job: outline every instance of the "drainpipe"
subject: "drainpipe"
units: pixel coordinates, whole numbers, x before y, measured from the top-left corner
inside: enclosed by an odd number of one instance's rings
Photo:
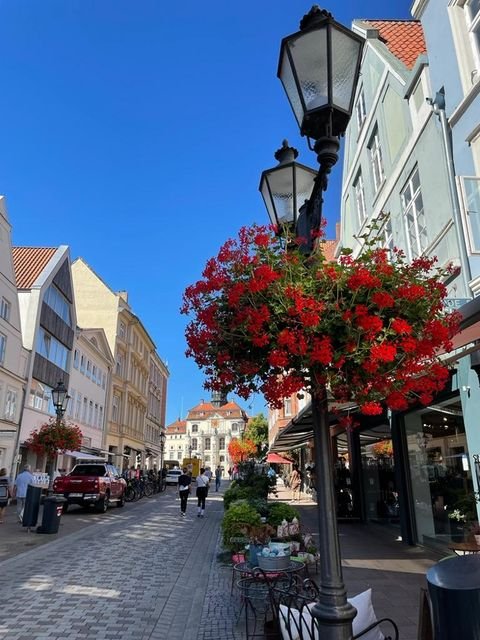
[[[460,205],[455,178],[455,168],[453,156],[453,149],[452,132],[448,122],[445,110],[445,91],[443,87],[436,93],[435,99],[427,99],[431,105],[435,114],[439,117],[442,131],[443,144],[445,149],[449,191],[451,195],[453,219],[460,256],[461,270],[461,275],[465,291],[466,297],[473,297],[470,287],[471,273],[470,266],[462,222]]]

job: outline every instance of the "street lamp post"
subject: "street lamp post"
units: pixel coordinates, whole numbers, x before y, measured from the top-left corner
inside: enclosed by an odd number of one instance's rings
[[[56,387],[51,391],[53,406],[54,404],[56,415],[56,421],[57,425],[59,425],[66,411],[70,397],[66,388],[63,381],[59,381]]]
[[[162,431],[161,431],[159,436],[160,442],[160,472],[163,468],[164,456],[164,451],[166,438],[166,434]]]
[[[315,248],[315,237],[321,226],[323,194],[327,187],[329,175],[338,158],[339,137],[344,134],[352,112],[364,40],[335,21],[331,14],[315,6],[300,22],[300,30],[282,40],[278,73],[299,125],[301,134],[309,139],[309,146],[317,155],[319,166],[318,174],[312,179],[312,170],[295,162],[297,152],[285,142],[276,157],[280,165],[262,173],[260,187],[272,224],[280,225],[279,232],[288,226],[293,227],[304,254],[308,256]],[[347,600],[342,574],[333,482],[333,457],[329,432],[328,405],[325,385],[315,383],[312,375],[312,416],[314,433],[321,578],[319,598],[311,612],[319,628],[319,636],[328,640],[349,640],[352,635],[352,621],[357,611]],[[312,148],[310,139],[314,140]]]

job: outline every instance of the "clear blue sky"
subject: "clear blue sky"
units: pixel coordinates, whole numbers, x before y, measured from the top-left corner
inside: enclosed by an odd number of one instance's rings
[[[312,5],[298,0],[190,1],[173,3],[154,0],[4,0],[0,2],[0,84],[3,94],[0,103],[0,192],[6,196],[15,245],[45,246],[70,245],[72,257],[82,256],[114,290],[128,290],[133,311],[142,318],[171,372],[167,408],[167,425],[208,395],[202,388],[203,379],[194,362],[185,358],[184,330],[186,319],[178,313],[184,288],[199,278],[206,260],[244,224],[266,222],[266,213],[258,189],[260,171],[274,165],[273,153],[285,137],[300,150],[299,160],[314,167],[315,158],[298,134],[296,123],[276,74],[280,39],[297,30],[299,21]],[[409,18],[410,1],[401,0],[332,1],[323,6],[348,26],[354,18]],[[341,166],[335,167],[324,208],[332,238],[339,215]],[[267,410],[260,396],[242,405],[252,414]]]

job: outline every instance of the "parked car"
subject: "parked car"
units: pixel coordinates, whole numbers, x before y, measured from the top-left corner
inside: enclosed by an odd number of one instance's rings
[[[107,511],[108,507],[115,503],[118,507],[123,507],[125,501],[126,481],[120,475],[117,469],[112,465],[102,462],[77,464],[67,476],[60,476],[55,479],[53,485],[54,494],[64,497],[67,501],[64,505],[65,512],[70,504],[77,504],[83,506],[93,506],[98,511],[103,513]]]
[[[182,472],[180,469],[172,469],[167,471],[166,480],[166,484],[168,485],[169,484],[178,485],[178,479]]]

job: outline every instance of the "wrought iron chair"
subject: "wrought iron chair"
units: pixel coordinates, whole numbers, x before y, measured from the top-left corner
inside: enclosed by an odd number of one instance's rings
[[[269,593],[274,624],[277,631],[277,637],[283,640],[319,640],[320,636],[316,620],[311,614],[311,608],[318,598],[319,589],[316,583],[310,578],[301,580],[297,574],[289,576],[282,576],[275,582],[270,585]],[[390,625],[393,630],[391,635],[384,636],[384,640],[399,640],[399,632],[396,624],[391,618],[384,618],[377,620],[371,607],[371,623],[359,631],[353,636],[352,640],[360,639],[370,632],[384,624]]]

